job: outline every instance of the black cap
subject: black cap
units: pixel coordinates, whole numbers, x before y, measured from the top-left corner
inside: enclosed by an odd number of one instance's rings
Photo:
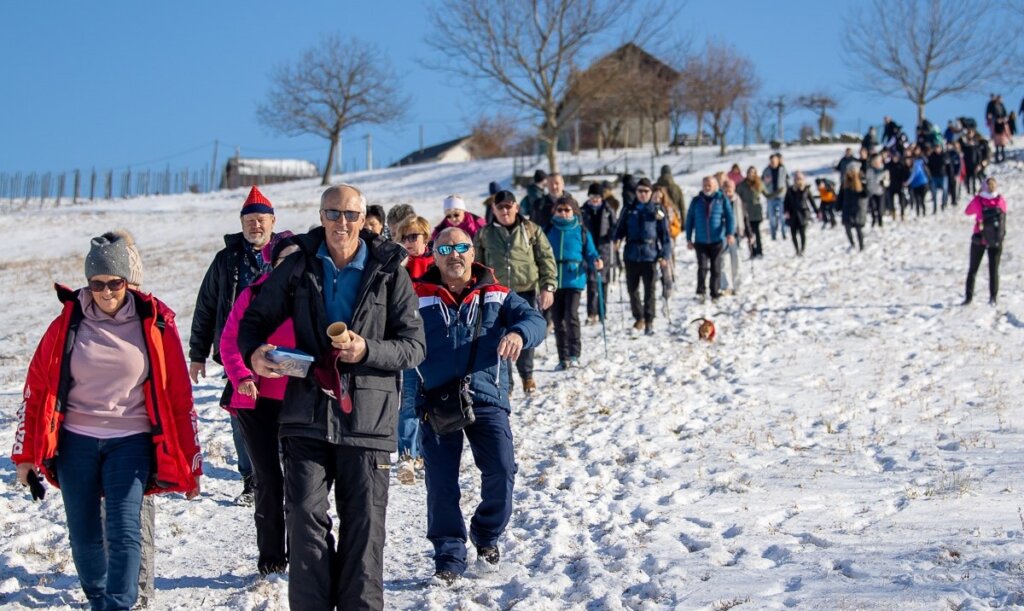
[[[547,174],[541,169],[537,169],[534,174],[534,182],[537,183],[541,182],[547,179]]]
[[[596,182],[591,183],[588,189],[588,196],[599,195],[603,195],[603,191],[601,185]]]
[[[648,178],[644,177],[637,181],[636,187],[647,187],[649,190],[652,186],[651,182]]]
[[[493,202],[495,204],[501,204],[510,202],[513,203],[518,203],[515,194],[510,191],[506,190],[502,190],[495,194]]]

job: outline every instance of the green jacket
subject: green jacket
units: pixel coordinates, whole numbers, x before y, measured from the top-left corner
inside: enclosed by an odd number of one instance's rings
[[[556,269],[553,251],[547,238],[537,225],[518,214],[516,223],[512,228],[508,228],[494,221],[481,228],[475,237],[476,261],[494,270],[498,282],[516,292],[532,291],[544,287],[556,287]]]

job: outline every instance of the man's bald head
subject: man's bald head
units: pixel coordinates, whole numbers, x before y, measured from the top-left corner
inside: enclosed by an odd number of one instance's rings
[[[351,185],[345,184],[342,184],[329,187],[322,193],[320,207],[322,209],[330,205],[339,205],[344,204],[350,201],[354,201],[358,207],[360,211],[365,213],[367,208],[367,202],[365,197],[359,189]]]
[[[467,232],[460,228],[456,227],[450,227],[441,231],[435,240],[435,244],[453,244],[465,242],[472,244],[473,241]]]

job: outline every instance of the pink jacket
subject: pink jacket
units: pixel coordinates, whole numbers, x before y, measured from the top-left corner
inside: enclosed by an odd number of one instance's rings
[[[1005,200],[1001,194],[982,191],[972,199],[963,212],[967,215],[975,215],[976,219],[973,233],[978,235],[981,231],[983,207],[989,207],[996,206],[1006,213],[1007,209],[1007,205]]]
[[[463,221],[457,225],[453,225],[446,219],[441,221],[435,228],[430,238],[431,241],[435,240],[438,234],[443,230],[449,227],[457,227],[464,230],[471,238],[475,238],[476,233],[486,225],[486,220],[481,217],[467,211],[464,215]]]
[[[224,370],[234,389],[228,406],[223,406],[230,411],[234,409],[251,409],[255,407],[255,400],[238,392],[237,387],[247,379],[254,379],[258,389],[258,396],[280,400],[284,398],[288,377],[270,379],[258,376],[246,367],[243,356],[239,351],[237,342],[239,325],[246,311],[253,299],[252,286],[262,284],[268,276],[264,274],[239,294],[227,319],[221,335],[220,352]],[[270,335],[267,342],[275,346],[292,347],[296,345],[293,321],[288,319]]]

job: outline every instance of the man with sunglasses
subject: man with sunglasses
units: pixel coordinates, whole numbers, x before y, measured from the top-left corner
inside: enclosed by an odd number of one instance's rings
[[[292,239],[299,248],[275,269],[239,324],[238,347],[253,371],[264,377],[281,377],[277,367],[265,354],[275,347],[265,343],[269,335],[289,317],[294,323],[296,349],[317,358],[314,375],[289,379],[278,421],[285,460],[286,525],[289,545],[289,603],[292,609],[383,609],[383,554],[391,453],[396,451],[396,426],[400,401],[397,382],[400,371],[419,365],[424,355],[423,327],[409,275],[401,264],[407,253],[400,245],[364,230],[366,198],[350,184],[330,187],[321,195],[320,226]],[[326,333],[327,326],[342,321],[349,329],[347,341],[333,341]],[[336,548],[330,516],[328,494],[332,489],[340,522]]]
[[[496,570],[501,556],[497,543],[511,518],[515,469],[512,431],[509,422],[511,369],[505,361],[514,360],[522,350],[537,346],[543,339],[546,327],[543,317],[531,305],[497,281],[492,270],[475,261],[475,251],[466,232],[456,228],[443,230],[434,243],[435,264],[415,283],[427,341],[427,359],[419,366],[425,390],[438,388],[469,372],[475,421],[458,432],[436,435],[428,422],[420,429],[427,488],[427,536],[434,548],[435,578],[443,586],[455,583],[467,569],[467,529],[460,505],[459,474],[464,438],[468,441],[481,476],[480,502],[471,519],[468,537],[476,547],[478,568],[485,571]],[[421,398],[420,410],[426,409],[426,397]],[[476,334],[476,349],[471,348]]]
[[[543,311],[552,306],[557,279],[554,255],[548,239],[536,224],[519,214],[520,207],[513,192],[505,190],[496,194],[492,205],[494,220],[479,231],[474,240],[475,260],[493,269],[499,283],[509,288],[533,306]],[[522,379],[524,392],[531,394],[536,391],[536,384],[533,378],[533,347],[523,350],[516,362],[517,369]]]
[[[625,241],[623,259],[625,263],[627,284],[632,314],[635,320],[634,329],[652,336],[656,307],[656,297],[654,282],[658,266],[666,267],[672,254],[672,245],[665,212],[651,201],[653,192],[650,180],[645,177],[638,181],[636,187],[636,198],[624,208],[615,231],[615,242]],[[641,281],[645,290],[642,303],[639,292]]]
[[[264,262],[260,251],[276,235],[273,231],[276,220],[272,203],[254,186],[243,204],[240,214],[242,232],[224,235],[225,247],[217,253],[207,271],[197,296],[194,310],[189,343],[189,376],[194,384],[199,384],[199,379],[206,376],[206,361],[212,350],[214,362],[222,364],[219,346],[222,332],[237,296],[262,273]],[[253,469],[236,418],[230,417],[232,436],[238,463],[238,470],[243,479],[243,490],[236,501],[242,505],[252,505],[254,501]],[[228,382],[221,397],[221,406],[228,406],[233,390]]]

